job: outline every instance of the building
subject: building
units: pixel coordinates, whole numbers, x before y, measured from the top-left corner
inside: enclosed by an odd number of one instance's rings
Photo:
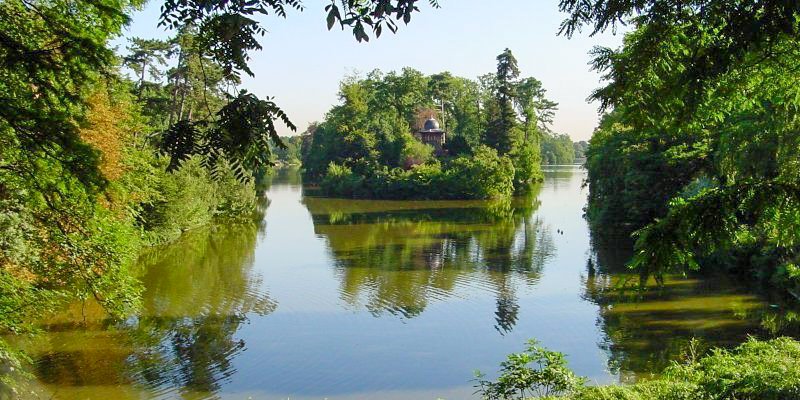
[[[442,155],[444,151],[443,147],[446,141],[446,132],[440,129],[438,122],[432,117],[425,121],[423,129],[415,133],[415,137],[424,143],[433,147],[437,155]]]

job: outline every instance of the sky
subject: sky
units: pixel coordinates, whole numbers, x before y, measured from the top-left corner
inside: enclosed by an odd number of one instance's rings
[[[242,87],[261,97],[273,97],[302,133],[309,122],[322,120],[325,114],[338,100],[337,93],[340,80],[347,75],[379,69],[388,71],[411,67],[428,74],[449,71],[454,75],[470,78],[496,71],[496,56],[509,47],[517,59],[522,77],[533,76],[541,81],[550,99],[560,104],[552,125],[554,131],[568,134],[576,141],[589,139],[598,119],[597,104],[587,102],[588,95],[601,84],[600,75],[589,69],[590,51],[595,45],[618,47],[622,40],[621,34],[604,33],[590,37],[587,32],[577,34],[570,39],[557,35],[558,27],[566,14],[558,12],[558,0],[439,0],[440,9],[431,8],[425,0],[420,1],[421,12],[413,14],[411,23],[394,34],[385,29],[382,36],[367,43],[357,43],[350,30],[327,30],[324,10],[327,0],[304,0],[305,11],[290,11],[286,19],[274,16],[260,18],[269,32],[259,40],[264,49],[251,54],[250,66],[256,77],[243,77]],[[135,13],[131,24],[124,33],[124,37],[165,38],[171,33],[157,26],[161,0],[151,0],[145,9]],[[121,38],[114,43],[124,50],[125,39]],[[286,127],[278,130],[283,135],[292,134]]]

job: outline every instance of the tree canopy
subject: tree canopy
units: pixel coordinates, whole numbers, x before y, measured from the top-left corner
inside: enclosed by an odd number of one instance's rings
[[[331,189],[327,194],[364,197],[411,198],[478,198],[507,196],[516,191],[523,191],[532,183],[542,179],[540,149],[557,105],[548,99],[540,81],[532,77],[519,79],[520,72],[512,52],[507,49],[498,58],[497,73],[481,76],[478,81],[454,76],[449,71],[427,76],[411,68],[386,73],[376,70],[366,75],[346,77],[340,84],[340,103],[330,110],[323,121],[303,141],[303,164],[307,179],[324,183],[323,188]],[[446,140],[441,150],[434,154],[433,149],[414,136],[430,117],[435,117],[446,130]],[[572,142],[568,141],[568,149],[572,161]]]
[[[561,1],[562,10],[572,13],[562,26],[562,32],[570,36],[588,24],[594,33],[626,23],[633,27],[620,49],[595,48],[593,67],[604,74],[607,84],[592,95],[608,113],[591,140],[588,152],[590,199],[589,215],[596,226],[617,226],[629,231],[637,230],[637,253],[631,263],[645,274],[699,268],[725,268],[759,277],[795,291],[798,287],[796,268],[800,239],[800,182],[798,178],[798,97],[794,67],[800,59],[800,5],[792,2],[696,1],[683,3],[643,2],[591,2]]]

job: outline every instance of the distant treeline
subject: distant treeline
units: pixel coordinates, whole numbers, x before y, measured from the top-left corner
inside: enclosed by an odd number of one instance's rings
[[[586,141],[573,142],[569,136],[565,134],[559,134],[543,133],[541,137],[540,144],[541,163],[545,165],[566,165],[580,162],[585,159],[585,152],[588,146]],[[274,161],[279,165],[296,165],[301,163],[302,154],[301,153],[302,143],[305,137],[309,132],[307,131],[301,135],[295,136],[286,136],[280,138],[287,147],[283,148],[276,146],[273,149]],[[316,128],[316,124],[311,125],[312,131]]]

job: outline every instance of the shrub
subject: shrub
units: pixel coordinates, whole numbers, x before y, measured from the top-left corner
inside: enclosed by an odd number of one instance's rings
[[[171,172],[162,172],[159,177],[158,187],[159,199],[151,204],[147,205],[143,211],[141,219],[145,230],[145,237],[151,243],[162,243],[176,239],[184,231],[209,223],[214,213],[217,199],[215,189],[209,173],[203,166],[199,157],[192,157],[180,163],[177,169]]]
[[[404,135],[408,137],[404,141],[400,157],[403,165],[406,168],[426,163],[433,159],[433,147],[421,142],[410,135]]]
[[[787,400],[800,398],[800,342],[786,337],[763,342],[752,338],[733,350],[715,349],[708,355],[699,359],[691,359],[685,364],[674,364],[666,369],[660,378],[626,386],[614,385],[588,387],[582,386],[583,380],[576,377],[568,370],[561,354],[542,349],[532,342],[525,353],[513,354],[502,364],[501,375],[496,381],[479,380],[478,391],[485,399],[523,399],[527,394],[556,395],[553,399],[588,400],[708,400],[726,399],[747,400]],[[538,368],[529,367],[534,362]]]
[[[509,158],[497,156],[497,152],[485,146],[480,146],[473,156],[462,156],[451,161],[442,168],[436,161],[414,166],[407,170],[397,168],[390,170],[386,167],[370,169],[368,175],[359,174],[347,167],[332,162],[320,184],[323,193],[330,196],[345,197],[363,197],[393,199],[483,199],[506,198],[512,195],[514,190],[514,168]]]
[[[584,379],[577,376],[568,368],[563,354],[545,349],[539,346],[537,340],[529,340],[526,352],[509,354],[507,360],[501,363],[500,375],[496,381],[486,381],[480,372],[476,372],[478,383],[477,388],[482,397],[489,400],[502,399],[524,399],[531,395],[539,397],[573,393],[584,384]]]
[[[331,162],[328,167],[327,172],[320,183],[320,187],[324,193],[335,196],[350,197],[359,197],[365,192],[364,183],[364,177],[354,174],[352,170],[348,167]]]
[[[214,167],[214,179],[213,181],[217,195],[214,212],[214,216],[221,218],[232,220],[240,220],[244,221],[251,220],[256,216],[254,214],[257,207],[257,196],[255,188],[255,179],[251,176],[244,182],[238,181],[229,162],[224,159],[220,159]]]
[[[800,397],[800,343],[786,337],[769,341],[759,341],[752,338],[732,351],[717,349],[698,361],[687,365],[675,365],[665,371],[665,380],[675,383],[684,382],[692,382],[701,396],[708,399],[771,400],[796,399]]]
[[[532,184],[543,180],[543,175],[541,169],[541,162],[540,155],[533,143],[524,143],[516,148],[511,154],[511,158],[514,168],[514,186],[517,191],[526,191]]]
[[[486,146],[479,146],[475,151],[473,156],[461,156],[451,161],[445,168],[444,186],[448,192],[449,198],[470,199],[485,199],[507,197],[513,193],[514,189],[513,179],[514,175],[514,167],[508,158],[498,156],[496,151]]]

